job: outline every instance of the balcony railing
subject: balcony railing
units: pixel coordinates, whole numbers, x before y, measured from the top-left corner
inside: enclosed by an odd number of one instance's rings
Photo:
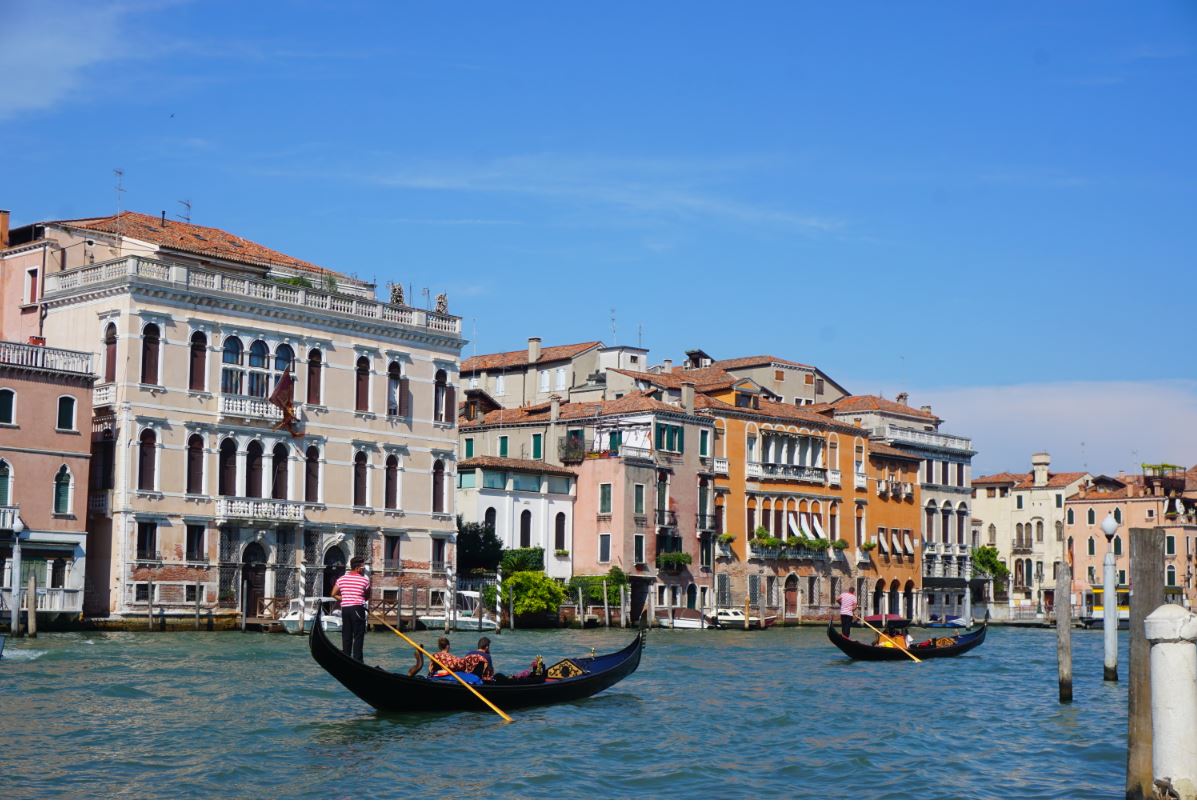
[[[136,551],[135,558],[136,562],[141,563],[161,563],[163,560],[161,552],[151,551],[146,551],[140,549]]]
[[[430,564],[430,570],[433,575],[444,575],[448,573],[449,564],[444,561],[432,561]]]
[[[7,341],[0,341],[0,364],[9,365],[40,370],[90,375],[92,354],[87,353]]]
[[[677,528],[677,516],[676,512],[669,510],[655,510],[655,518],[656,526],[660,527],[673,528]]]
[[[282,420],[282,411],[265,399],[252,396],[230,395],[221,395],[220,400],[220,413],[222,417],[233,417],[250,420],[259,420],[271,422],[277,422]]]
[[[728,459],[726,458],[715,457],[713,460],[713,469],[716,474],[725,476],[729,474],[729,470]]]
[[[826,469],[817,467],[780,463],[758,463],[748,462],[748,475],[764,478],[779,479],[789,479],[820,483],[826,483]]]
[[[696,529],[699,531],[714,531],[716,524],[716,516],[712,514],[696,513]]]
[[[1015,541],[1012,547],[1012,551],[1017,554],[1022,553],[1030,553],[1033,549],[1033,545],[1031,541]]]
[[[260,520],[283,521],[304,521],[304,503],[280,500],[235,498],[220,498],[216,504],[216,518],[226,520]]]
[[[97,284],[122,284],[137,279],[169,284],[194,294],[217,292],[241,297],[272,306],[282,304],[310,309],[322,315],[330,313],[460,335],[460,318],[430,311],[383,303],[374,299],[326,292],[322,290],[258,280],[235,274],[209,270],[178,263],[169,263],[142,257],[124,257],[117,260],[47,275],[45,279],[45,292],[47,297],[75,292]]]
[[[934,432],[926,432],[911,428],[898,426],[891,424],[887,424],[872,429],[871,433],[873,437],[912,444],[961,451],[972,451],[971,439]]]
[[[93,408],[115,404],[116,390],[116,385],[113,383],[107,383],[94,386],[93,391]]]
[[[101,491],[93,491],[89,493],[88,502],[88,512],[93,515],[108,517],[111,513],[111,492],[106,490]]]
[[[841,482],[841,471],[837,469],[829,469],[827,472],[827,480],[829,485],[834,486],[840,486]]]
[[[652,459],[652,450],[648,448],[629,446],[620,446],[618,450],[612,452],[613,456],[620,456],[631,459]]]
[[[13,506],[0,506],[0,531],[13,529],[14,522],[19,512],[19,507]]]
[[[854,475],[854,487],[858,490],[867,490],[867,474],[860,472],[856,472]]]
[[[570,438],[564,437],[559,439],[559,444],[558,449],[560,460],[565,464],[580,463],[586,458],[586,448],[584,442],[577,438]]]

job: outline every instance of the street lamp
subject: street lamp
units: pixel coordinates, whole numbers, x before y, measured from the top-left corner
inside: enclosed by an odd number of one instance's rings
[[[13,534],[12,574],[10,599],[11,603],[11,613],[10,634],[16,636],[18,632],[20,609],[20,592],[19,588],[21,572],[21,558],[20,541],[26,527],[18,512],[14,516],[11,530]]]
[[[1107,514],[1101,524],[1101,529],[1107,540],[1107,551],[1104,558],[1103,620],[1104,634],[1104,680],[1117,682],[1117,644],[1118,610],[1116,584],[1115,557],[1113,547],[1113,539],[1119,525],[1111,514]]]

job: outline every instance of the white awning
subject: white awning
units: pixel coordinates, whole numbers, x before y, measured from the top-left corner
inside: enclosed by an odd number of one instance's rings
[[[799,513],[800,528],[802,532],[802,536],[808,539],[814,539],[808,517],[807,513]]]
[[[792,512],[788,514],[788,524],[791,534],[795,537],[802,537],[795,514]]]
[[[904,544],[907,555],[911,555],[915,554],[910,534],[908,532],[903,535]]]
[[[880,545],[880,551],[888,553],[889,549],[887,536],[885,532],[882,531],[878,533],[878,541]]]
[[[816,534],[819,539],[828,539],[824,531],[818,518],[812,516],[811,520]]]

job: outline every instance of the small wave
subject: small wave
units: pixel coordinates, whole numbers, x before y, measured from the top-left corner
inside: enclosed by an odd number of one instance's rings
[[[47,652],[43,650],[23,649],[10,649],[5,650],[3,657],[4,660],[23,661],[32,661],[44,656]]]

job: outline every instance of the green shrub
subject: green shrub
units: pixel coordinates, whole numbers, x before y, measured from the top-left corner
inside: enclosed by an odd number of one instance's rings
[[[602,583],[605,579],[607,583],[607,604],[618,604],[620,600],[620,588],[630,585],[626,575],[620,568],[613,566],[606,575],[584,575],[574,576],[570,581],[567,587],[568,599],[576,602],[579,587],[582,591],[583,601],[599,603],[603,601]]]
[[[692,563],[692,556],[686,552],[665,552],[657,556],[656,564],[658,568],[669,570],[679,570],[684,566]]]
[[[506,575],[521,571],[543,571],[545,567],[544,562],[544,549],[538,547],[503,550],[499,565],[502,573]]]
[[[556,613],[564,599],[564,590],[560,584],[547,576],[541,571],[518,571],[503,579],[503,598],[512,600],[514,613],[517,616]]]

